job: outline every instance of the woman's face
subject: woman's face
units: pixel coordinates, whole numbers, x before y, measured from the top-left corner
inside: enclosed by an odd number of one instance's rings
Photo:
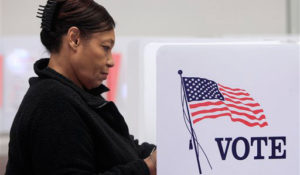
[[[91,34],[88,39],[81,40],[81,44],[78,46],[78,50],[75,55],[75,57],[72,61],[72,66],[75,76],[80,84],[81,85],[86,88],[89,89],[95,88],[102,84],[103,81],[107,78],[110,68],[114,66],[114,63],[112,59],[112,49],[114,45],[115,39],[115,34],[113,29],[109,31],[95,33]]]

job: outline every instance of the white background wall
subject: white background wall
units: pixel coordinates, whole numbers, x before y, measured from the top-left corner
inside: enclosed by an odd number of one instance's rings
[[[117,23],[117,27],[116,31],[118,36],[178,36],[214,37],[230,35],[285,35],[288,31],[288,22],[287,17],[294,16],[291,22],[295,26],[299,26],[299,22],[296,22],[299,9],[299,0],[210,0],[130,0],[126,1],[122,0],[95,0],[107,8],[115,19]],[[36,16],[37,9],[39,4],[45,4],[47,0],[0,0],[0,36],[19,35],[37,35],[39,32],[40,21]],[[290,8],[286,8],[288,4],[297,4]],[[294,12],[290,15],[289,9]]]
[[[285,24],[286,22],[286,15],[285,0],[254,0],[228,0],[224,1],[216,0],[167,0],[163,1],[159,0],[144,1],[138,0],[131,0],[130,3],[127,1],[102,1],[105,6],[110,10],[113,16],[115,16],[120,28],[120,34],[129,35],[164,35],[205,36],[235,35],[240,34],[282,34],[286,32]]]

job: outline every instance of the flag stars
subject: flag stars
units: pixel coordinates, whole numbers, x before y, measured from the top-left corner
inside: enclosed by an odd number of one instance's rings
[[[183,82],[186,89],[186,93],[189,101],[195,101],[213,99],[217,99],[224,100],[220,98],[223,97],[220,92],[217,85],[214,81],[206,80],[207,79],[198,78],[192,77],[194,78],[184,78],[184,82]]]

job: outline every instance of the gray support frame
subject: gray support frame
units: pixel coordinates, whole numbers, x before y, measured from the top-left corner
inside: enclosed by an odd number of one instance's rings
[[[295,35],[300,34],[300,0],[286,0],[287,8],[287,33],[290,34]]]

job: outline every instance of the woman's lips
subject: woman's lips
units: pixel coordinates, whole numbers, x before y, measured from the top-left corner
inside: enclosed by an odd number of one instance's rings
[[[105,80],[107,78],[108,74],[109,73],[103,73],[101,74],[105,76]]]

